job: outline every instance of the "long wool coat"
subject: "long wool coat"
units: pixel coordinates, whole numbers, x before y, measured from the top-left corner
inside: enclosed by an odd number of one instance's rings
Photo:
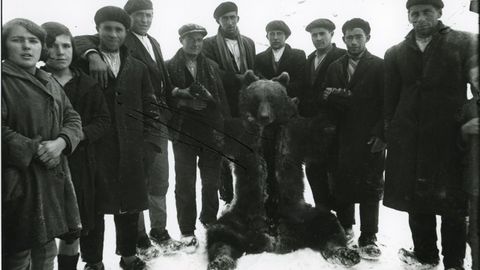
[[[68,157],[72,178],[74,184],[82,222],[82,231],[86,232],[93,228],[96,214],[95,209],[95,199],[97,180],[97,159],[98,140],[104,135],[107,128],[110,128],[110,114],[102,90],[94,80],[83,72],[76,69],[74,78],[64,85],[64,89],[73,107],[80,115],[82,122],[83,129],[86,139],[81,142],[73,153]]]
[[[42,70],[37,70],[35,76],[31,75],[6,59],[2,64],[2,217],[2,246],[3,252],[16,252],[41,245],[67,232],[81,229],[80,218],[73,185],[66,156],[62,154],[60,164],[52,169],[48,169],[35,157],[40,141],[53,140],[60,136],[67,139],[69,145],[64,153],[69,154],[74,150],[81,138],[81,125],[80,116],[73,109],[67,97],[60,86],[52,77]]]
[[[162,150],[160,142],[167,134],[163,133],[159,127],[159,113],[158,106],[150,80],[147,68],[143,63],[129,55],[126,47],[122,46],[121,51],[121,66],[117,78],[110,74],[107,88],[103,90],[111,118],[111,127],[106,130],[105,135],[98,140],[97,157],[97,169],[99,176],[99,183],[97,189],[97,212],[107,214],[116,214],[126,212],[138,212],[148,208],[148,203],[145,173],[145,166],[149,162],[154,150]]]
[[[255,56],[255,67],[256,73],[260,75],[260,77],[267,79],[271,79],[278,76],[283,72],[287,72],[290,76],[290,80],[287,88],[287,92],[290,97],[298,97],[299,92],[303,90],[305,72],[306,56],[304,51],[297,49],[293,49],[286,43],[284,51],[278,63],[278,67],[275,71],[274,66],[274,55],[271,47]]]
[[[337,48],[335,44],[332,44],[332,48],[327,54],[317,69],[314,68],[314,63],[316,55],[313,51],[307,58],[305,68],[304,87],[298,94],[300,100],[299,109],[300,115],[306,117],[312,117],[318,114],[322,87],[324,82],[327,71],[330,64],[342,56],[346,53],[346,49]]]
[[[476,58],[478,37],[468,33],[453,30],[439,22],[436,32],[423,54],[416,44],[414,32],[410,32],[405,40],[387,51],[385,57],[385,105],[386,137],[388,144],[388,155],[386,165],[385,194],[384,205],[401,211],[443,214],[464,213],[467,198],[462,190],[462,155],[456,144],[460,130],[460,122],[458,118],[463,105],[467,100],[467,86],[472,68],[478,65]]]
[[[365,51],[352,77],[349,82],[347,76],[348,56],[344,55],[330,65],[325,78],[325,87],[343,88],[351,91],[351,96],[340,97],[332,93],[327,100],[327,108],[332,111],[337,129],[338,143],[336,147],[338,156],[333,181],[333,193],[336,200],[343,202],[354,202],[373,201],[381,199],[383,190],[384,151],[376,153],[371,153],[371,144],[367,144],[373,136],[383,139],[383,82],[383,60]]]

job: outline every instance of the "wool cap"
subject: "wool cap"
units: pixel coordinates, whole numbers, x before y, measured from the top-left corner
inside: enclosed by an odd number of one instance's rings
[[[149,0],[128,0],[124,7],[124,10],[130,15],[135,12],[141,10],[153,10],[153,5],[151,1]]]
[[[406,7],[408,10],[411,6],[418,5],[432,5],[438,8],[442,9],[444,6],[444,4],[442,0],[407,0]]]
[[[124,25],[126,29],[129,29],[131,24],[131,20],[129,15],[122,9],[118,7],[112,6],[106,6],[101,8],[95,13],[94,19],[96,26],[99,26],[101,22],[110,21],[115,21],[120,23]]]
[[[238,12],[238,8],[236,4],[232,2],[223,2],[215,9],[214,14],[214,18],[217,20],[223,15],[229,12],[236,11],[234,12]]]
[[[199,25],[195,24],[186,24],[179,28],[178,32],[181,38],[188,34],[195,33],[200,33],[204,36],[208,35],[207,34],[207,30],[203,27]]]
[[[291,31],[288,26],[284,21],[280,20],[276,20],[272,21],[267,24],[265,29],[267,33],[271,31],[280,31],[284,32],[287,38],[291,35]]]
[[[305,29],[308,32],[310,32],[312,28],[324,28],[330,31],[334,31],[335,29],[335,25],[331,20],[323,18],[319,18],[321,19],[317,19],[308,24]]]

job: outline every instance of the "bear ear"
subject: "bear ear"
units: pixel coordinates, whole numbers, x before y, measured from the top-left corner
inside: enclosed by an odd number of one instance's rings
[[[247,70],[244,75],[243,85],[248,86],[252,83],[260,79],[254,74],[255,73],[251,70]]]
[[[272,79],[272,81],[277,81],[285,87],[287,87],[288,84],[290,79],[289,74],[286,72],[282,72],[279,76]]]

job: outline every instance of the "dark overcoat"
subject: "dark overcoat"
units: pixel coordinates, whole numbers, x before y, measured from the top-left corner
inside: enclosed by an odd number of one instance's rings
[[[278,63],[277,69],[274,68],[274,59],[273,52],[271,47],[264,51],[256,55],[255,64],[256,73],[261,77],[267,79],[271,79],[278,76],[283,72],[288,72],[290,79],[287,89],[287,94],[291,97],[297,97],[299,92],[301,92],[304,84],[306,56],[304,51],[297,49],[293,49],[286,43],[284,51]]]
[[[64,89],[73,107],[80,115],[82,121],[83,131],[85,138],[80,143],[74,152],[68,158],[70,168],[79,207],[82,223],[82,231],[86,232],[93,229],[96,215],[95,209],[96,179],[96,172],[97,168],[96,153],[98,146],[98,140],[104,135],[107,128],[110,128],[110,116],[103,92],[99,85],[89,76],[80,70],[74,70],[74,77],[64,85]]]
[[[98,140],[97,157],[97,163],[99,182],[97,189],[97,212],[107,214],[113,214],[142,211],[148,208],[148,203],[145,173],[145,167],[151,158],[150,151],[160,151],[161,139],[166,136],[159,127],[159,114],[157,102],[150,80],[147,67],[141,62],[130,55],[126,46],[121,46],[121,65],[120,70],[116,78],[110,73],[108,80],[108,87],[103,90],[107,105],[110,113],[112,125],[106,130],[105,135]]]
[[[458,118],[462,108],[467,100],[467,85],[469,81],[471,68],[478,67],[476,56],[477,50],[477,36],[469,33],[453,30],[445,26],[440,21],[430,43],[422,53],[416,44],[413,30],[407,36],[405,40],[389,49],[385,55],[385,105],[386,137],[388,144],[388,155],[386,163],[386,176],[384,205],[401,211],[445,214],[464,213],[467,197],[462,190],[462,156],[457,144],[461,124]]]
[[[229,69],[229,68],[223,65],[221,61],[220,50],[217,43],[217,35],[211,37],[205,38],[203,42],[203,51],[204,55],[212,60],[218,64],[220,73],[228,102],[232,118],[233,117],[239,117],[239,108],[238,110],[239,94],[240,89],[242,86],[242,82],[235,76],[239,74],[237,71]],[[240,38],[245,48],[246,54],[246,63],[247,69],[254,70],[255,60],[255,44],[252,39],[242,35],[241,34]]]
[[[316,55],[313,51],[307,58],[305,69],[304,86],[302,91],[298,94],[300,100],[299,109],[300,115],[306,117],[312,117],[318,114],[322,88],[329,65],[336,60],[345,54],[346,50],[339,48],[337,48],[335,44],[332,44],[332,48],[326,55],[319,67],[315,70],[314,63]]]
[[[75,194],[66,156],[62,154],[60,164],[54,168],[48,169],[35,157],[40,141],[53,140],[60,136],[66,139],[69,146],[64,150],[64,154],[69,154],[75,149],[81,138],[81,125],[80,116],[75,112],[60,85],[46,71],[36,70],[35,76],[25,71],[6,59],[2,64],[2,105],[1,109],[2,115],[2,251],[6,253],[20,251],[43,245],[49,241],[70,231],[81,229],[80,218]]]
[[[343,88],[351,91],[351,95],[346,97],[340,97],[332,93],[327,99],[327,109],[333,111],[333,120],[337,128],[338,143],[336,147],[338,157],[334,171],[333,192],[335,199],[341,202],[359,202],[380,200],[383,192],[384,151],[376,153],[371,153],[371,144],[367,144],[373,136],[383,139],[383,90],[384,85],[383,72],[383,60],[365,51],[351,79],[347,78],[348,55],[343,56],[331,64],[328,69],[324,83],[326,87]]]

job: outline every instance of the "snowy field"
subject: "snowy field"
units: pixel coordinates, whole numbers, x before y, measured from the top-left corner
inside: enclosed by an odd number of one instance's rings
[[[397,252],[400,247],[410,248],[412,243],[408,226],[408,215],[385,207],[381,207],[378,240],[383,253],[379,261],[364,261],[349,269],[356,270],[378,269],[383,270],[398,270],[403,269],[414,270],[414,268],[403,265],[397,257]],[[311,270],[346,269],[343,267],[327,263],[319,253],[309,249],[303,249],[292,253],[283,255],[278,255],[267,253],[243,256],[238,262],[237,270]],[[167,270],[206,270],[207,264],[205,230],[198,220],[196,234],[200,242],[199,248],[192,254],[179,253],[174,255],[159,257],[148,262],[150,269]],[[170,185],[167,196],[168,217],[167,228],[173,238],[180,239],[180,232],[177,224],[174,193],[175,174],[173,164],[173,152],[169,144],[170,180]],[[120,259],[115,253],[115,230],[112,215],[105,217],[106,225],[104,255],[104,263],[107,270],[121,269],[118,264]],[[200,180],[197,179],[197,206],[199,214],[201,205]],[[312,204],[313,200],[308,184],[306,184],[305,196],[307,201]],[[467,247],[467,258],[465,262],[465,268],[470,269],[471,264],[470,251]],[[357,223],[354,228],[357,239],[359,235],[359,220],[357,207]],[[148,210],[146,213],[147,230],[149,230]],[[83,263],[79,263],[78,269],[83,269]],[[220,201],[220,212],[223,207],[223,201]],[[444,269],[441,264],[434,269]],[[440,249],[440,238],[438,244]],[[437,234],[441,236],[438,230]]]

